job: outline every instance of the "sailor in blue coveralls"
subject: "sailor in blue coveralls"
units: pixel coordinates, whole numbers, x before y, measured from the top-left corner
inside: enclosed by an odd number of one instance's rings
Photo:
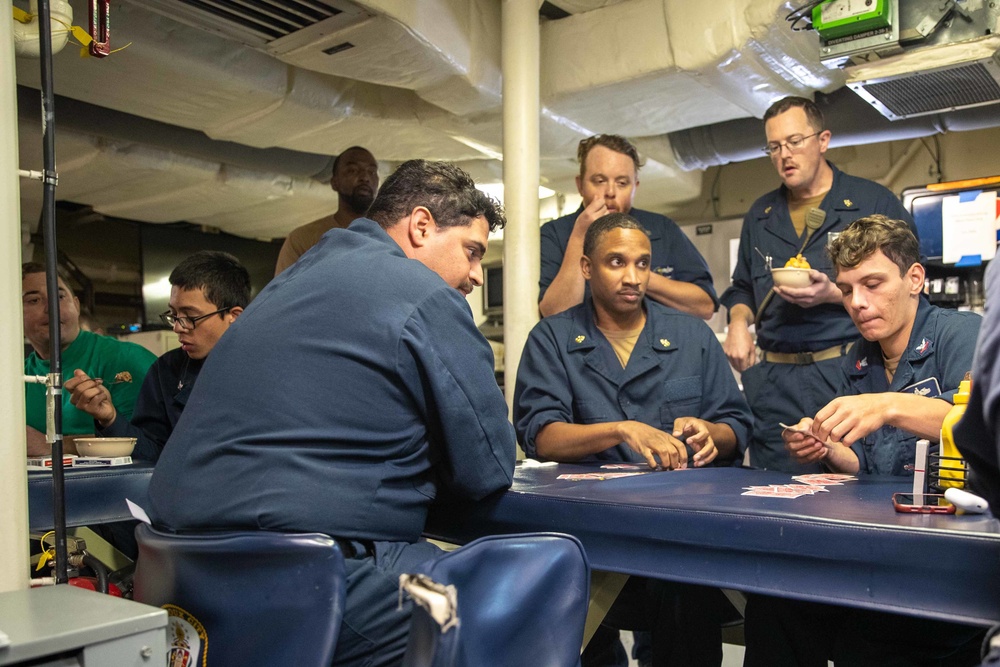
[[[781,442],[779,422],[792,423],[803,415],[812,415],[834,397],[840,386],[842,357],[859,334],[842,304],[840,293],[832,282],[833,272],[826,250],[828,242],[856,218],[876,213],[910,222],[910,216],[890,190],[870,181],[845,174],[823,158],[831,137],[819,108],[809,100],[794,97],[779,100],[765,114],[766,148],[784,184],[756,201],[744,218],[737,263],[732,285],[720,298],[729,311],[729,329],[724,348],[733,367],[742,374],[742,384],[756,421],[748,461],[754,467],[799,472],[819,472],[819,465],[799,465],[790,460]],[[809,260],[811,285],[803,288],[775,288],[765,257],[777,268],[800,252]],[[749,326],[755,322],[759,361]]]
[[[972,490],[987,499],[995,516],[1000,516],[1000,261],[992,261],[986,273],[986,291],[985,312],[973,365],[972,391],[965,415],[954,432],[956,444],[971,468],[969,483]]]
[[[665,468],[702,467],[716,459],[731,460],[738,444],[747,439],[753,421],[717,341],[708,326],[693,317],[643,298],[650,271],[650,243],[640,224],[629,216],[618,213],[601,217],[588,228],[581,267],[592,295],[570,310],[542,320],[529,334],[518,371],[514,401],[515,424],[522,447],[529,456],[558,461],[627,461]],[[721,661],[721,596],[717,590],[633,577],[609,613],[610,625],[597,634],[583,656],[583,665],[606,665],[617,658],[605,654],[609,645],[617,643],[617,628],[653,630],[653,665],[718,665]]]
[[[482,279],[481,263],[490,231],[505,223],[498,204],[477,190],[468,174],[450,164],[410,160],[389,176],[367,215],[346,229],[333,229],[259,294],[215,347],[206,362],[189,401],[158,462],[149,487],[150,515],[154,524],[173,531],[252,530],[323,533],[337,539],[346,557],[346,603],[333,665],[383,666],[400,664],[407,642],[411,603],[398,601],[399,575],[442,553],[439,548],[420,539],[428,509],[441,486],[473,501],[511,485],[516,445],[504,398],[495,381],[492,351],[476,326],[465,297]]]
[[[838,396],[811,417],[802,418],[797,428],[811,431],[812,436],[787,430],[782,434],[792,458],[803,463],[821,462],[835,472],[898,475],[912,474],[916,439],[938,440],[943,420],[951,408],[954,395],[966,373],[971,370],[976,338],[982,318],[975,313],[951,311],[930,305],[922,296],[925,272],[919,261],[918,242],[904,222],[870,215],[855,222],[829,246],[837,271],[836,283],[843,295],[844,306],[863,337],[844,360],[845,378]]]
[[[707,264],[695,246],[672,220],[662,215],[632,208],[632,202],[639,184],[640,159],[636,149],[625,137],[606,134],[590,137],[580,142],[578,149],[580,172],[575,181],[584,203],[579,210],[542,225],[540,239],[541,267],[539,285],[539,311],[544,318],[581,303],[588,289],[579,269],[584,237],[591,223],[606,214],[616,212],[627,213],[637,219],[649,233],[652,253],[650,280],[646,294],[650,299],[705,319],[710,318],[719,305]]]
[[[906,223],[875,215],[854,221],[829,247],[844,305],[863,337],[845,359],[841,396],[795,426],[807,433],[786,430],[782,435],[793,459],[807,463],[820,463],[833,472],[891,475],[912,475],[915,441],[922,437],[936,442],[958,385],[972,365],[975,342],[981,319],[977,314],[945,310],[930,305],[922,296],[925,273],[919,261],[919,245]],[[840,664],[976,665],[982,630],[970,626],[908,618],[891,614],[755,596],[749,596],[745,618],[746,666],[783,664],[826,665],[828,659]]]

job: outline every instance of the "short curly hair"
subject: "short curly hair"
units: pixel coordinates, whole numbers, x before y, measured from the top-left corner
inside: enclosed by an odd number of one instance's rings
[[[850,269],[856,267],[879,250],[899,268],[902,277],[914,263],[920,262],[919,242],[906,222],[890,218],[879,213],[855,220],[828,245],[828,253],[834,265],[839,269]]]

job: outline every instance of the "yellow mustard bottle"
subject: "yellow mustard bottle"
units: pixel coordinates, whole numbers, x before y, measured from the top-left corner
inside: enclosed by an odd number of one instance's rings
[[[953,429],[964,415],[968,403],[971,390],[971,381],[967,373],[966,379],[961,382],[957,392],[954,396],[954,404],[942,422],[940,441],[940,485],[943,489],[951,487],[960,488],[965,488],[965,462],[954,442]]]

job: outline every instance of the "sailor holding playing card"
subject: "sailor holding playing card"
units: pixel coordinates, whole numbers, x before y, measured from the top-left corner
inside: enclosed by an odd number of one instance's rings
[[[837,273],[836,284],[843,294],[843,303],[863,338],[845,358],[843,384],[838,396],[811,418],[805,417],[794,430],[786,429],[782,435],[789,453],[800,463],[822,462],[828,469],[838,472],[895,475],[912,474],[916,440],[925,438],[936,442],[961,380],[970,369],[981,318],[978,314],[938,308],[921,297],[926,273],[919,261],[919,246],[906,223],[875,214],[853,222],[828,248]]]
[[[938,440],[940,429],[961,380],[972,365],[974,347],[981,320],[979,315],[936,308],[923,299],[924,269],[919,262],[918,242],[905,223],[876,214],[856,220],[828,247],[845,307],[864,338],[845,357],[843,384],[838,396],[811,418],[805,418],[781,434],[792,457],[804,463],[819,462],[836,472],[894,475],[912,474],[916,439]],[[836,665],[978,665],[982,628],[874,611],[750,594],[745,610],[745,667],[771,667],[775,665],[825,667],[831,659]]]

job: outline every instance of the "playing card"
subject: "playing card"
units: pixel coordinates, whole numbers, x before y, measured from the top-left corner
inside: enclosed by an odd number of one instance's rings
[[[561,474],[556,479],[572,481],[580,481],[591,480],[602,481],[606,480],[645,474],[644,472],[612,472],[600,473],[597,472],[593,473],[585,473]]]

